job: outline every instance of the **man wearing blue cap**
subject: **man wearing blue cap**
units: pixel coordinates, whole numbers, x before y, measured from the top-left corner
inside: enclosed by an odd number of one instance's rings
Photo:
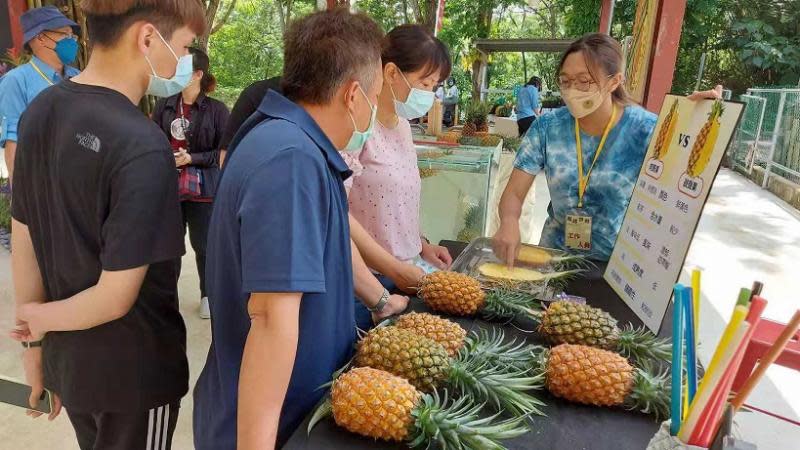
[[[53,5],[29,10],[22,15],[20,19],[23,31],[25,48],[33,54],[30,62],[11,70],[0,81],[0,147],[5,147],[5,158],[10,180],[13,174],[13,167],[17,138],[17,125],[22,114],[30,103],[42,90],[63,80],[77,75],[80,71],[68,65],[75,61],[79,48],[76,35],[79,29],[77,24],[65,16]]]

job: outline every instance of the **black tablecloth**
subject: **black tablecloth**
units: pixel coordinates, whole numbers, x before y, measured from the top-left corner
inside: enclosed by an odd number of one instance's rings
[[[515,439],[502,442],[510,449],[586,450],[643,450],[659,426],[653,417],[617,408],[603,408],[574,404],[550,396],[545,390],[536,395],[548,405],[543,410],[548,416],[532,418],[530,426],[532,431]],[[408,447],[401,444],[390,444],[355,435],[337,427],[331,417],[317,424],[310,435],[307,433],[308,419],[297,429],[284,448],[293,450],[298,449],[330,450],[347,449],[400,449]],[[604,267],[600,266],[570,283],[564,291],[570,294],[586,297],[588,303],[606,310],[623,324],[630,322],[638,326],[642,323],[602,278]],[[534,343],[539,343],[536,333],[526,333],[511,325],[501,326],[508,335]],[[469,331],[491,326],[500,326],[475,319],[451,318]],[[466,246],[462,243],[447,241],[440,243],[449,248],[452,255],[458,255]],[[671,332],[671,306],[662,327],[662,335]],[[419,299],[414,299],[410,308],[416,311],[429,311]],[[532,329],[519,322],[518,327],[524,329]]]

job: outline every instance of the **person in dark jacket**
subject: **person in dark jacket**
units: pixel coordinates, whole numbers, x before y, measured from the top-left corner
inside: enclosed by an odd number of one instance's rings
[[[181,171],[192,170],[199,175],[200,187],[198,192],[194,194],[182,192],[181,208],[183,216],[184,232],[188,226],[191,245],[195,252],[199,278],[201,295],[200,317],[206,319],[210,318],[208,302],[205,286],[205,266],[206,244],[213,202],[220,176],[220,146],[229,114],[227,107],[221,102],[208,96],[214,90],[216,83],[215,79],[209,71],[209,59],[206,53],[196,48],[191,48],[194,72],[190,83],[181,93],[161,100],[156,104],[152,117],[169,138],[175,158],[175,165]]]

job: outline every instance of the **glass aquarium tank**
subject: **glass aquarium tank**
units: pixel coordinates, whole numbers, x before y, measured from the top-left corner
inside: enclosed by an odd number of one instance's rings
[[[491,180],[499,159],[502,143],[494,147],[467,146],[463,145],[454,146],[422,143],[417,143],[418,165],[422,183],[420,220],[423,234],[434,244],[442,240],[470,241],[487,233]]]

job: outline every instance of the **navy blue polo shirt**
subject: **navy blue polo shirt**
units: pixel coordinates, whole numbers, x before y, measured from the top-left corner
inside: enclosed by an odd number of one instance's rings
[[[212,341],[207,360],[194,391],[194,442],[198,450],[232,450],[236,448],[238,383],[244,346],[251,325],[246,306],[252,292],[301,292],[299,338],[295,361],[279,424],[278,445],[282,445],[326,392],[320,386],[331,380],[332,373],[346,363],[351,356],[356,336],[352,301],[354,297],[348,219],[348,206],[343,182],[350,174],[347,165],[314,120],[303,109],[274,91],[269,91],[257,111],[246,124],[236,150],[236,156],[227,163],[217,193],[208,237],[206,276],[212,319]]]

